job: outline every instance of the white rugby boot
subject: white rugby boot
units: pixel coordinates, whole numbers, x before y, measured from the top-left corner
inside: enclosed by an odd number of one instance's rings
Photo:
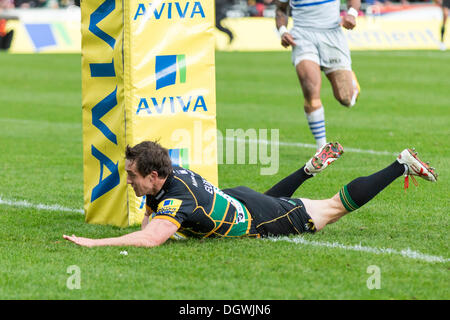
[[[337,142],[333,143],[328,143],[321,147],[311,159],[307,162],[306,162],[304,171],[308,174],[312,175],[316,175],[318,173],[322,171],[329,165],[333,162],[337,160],[344,152],[343,147]]]
[[[409,178],[410,176],[417,187],[417,183],[414,176],[417,176],[432,182],[436,182],[438,175],[433,167],[430,167],[429,162],[426,163],[420,160],[417,155],[418,155],[414,148],[412,149],[405,149],[401,152],[397,158],[398,162],[405,165],[407,167],[405,173],[405,189],[409,188]]]

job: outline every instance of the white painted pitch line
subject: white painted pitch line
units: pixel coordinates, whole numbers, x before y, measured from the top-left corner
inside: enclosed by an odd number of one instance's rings
[[[346,245],[335,242],[331,243],[327,242],[310,241],[300,237],[291,238],[285,237],[269,237],[266,241],[284,241],[304,245],[309,245],[319,247],[337,248],[339,249],[364,252],[378,254],[387,254],[400,255],[407,258],[429,262],[437,262],[442,263],[449,262],[450,259],[444,258],[440,256],[436,256],[425,254],[409,249],[399,251],[391,248],[381,248],[367,247],[359,245]],[[19,201],[7,200],[0,197],[0,205],[5,205],[10,206],[32,208],[39,210],[52,211],[57,211],[70,212],[84,214],[84,210],[80,209],[69,208],[59,205],[34,204],[24,200]]]
[[[29,119],[24,119],[4,118],[0,118],[0,122],[12,123],[17,124],[27,125],[32,124],[39,124],[49,126],[57,126],[75,128],[81,128],[82,126],[81,122],[52,122],[52,121],[33,119],[35,120]]]
[[[21,200],[19,201],[3,199],[4,198],[0,197],[0,205],[5,205],[17,207],[34,208],[32,209],[51,211],[59,211],[68,212],[79,213],[84,214],[84,210],[80,209],[69,208],[56,204],[52,205],[42,204],[37,204],[31,203],[25,200]]]
[[[359,153],[377,155],[383,155],[396,156],[399,154],[394,152],[386,151],[381,151],[366,149],[353,148],[344,146],[344,151],[347,152]],[[276,145],[290,147],[307,148],[316,150],[317,146],[314,144],[310,144],[298,142],[299,143],[291,142],[286,142],[281,141],[274,144]],[[257,139],[258,140],[252,139],[245,139],[230,137],[226,137],[222,140],[233,141],[249,143],[259,143],[271,145],[273,143],[269,140]]]
[[[379,255],[382,254],[399,255],[403,257],[415,260],[419,260],[427,262],[432,262],[445,263],[450,261],[450,259],[439,256],[430,255],[414,251],[409,248],[402,250],[398,250],[390,248],[383,248],[369,247],[360,245],[346,245],[335,242],[324,242],[307,240],[301,237],[287,238],[289,237],[269,237],[268,240],[271,241],[283,241],[297,244],[302,245],[306,245],[318,247],[335,248],[351,251],[355,251],[371,253]]]

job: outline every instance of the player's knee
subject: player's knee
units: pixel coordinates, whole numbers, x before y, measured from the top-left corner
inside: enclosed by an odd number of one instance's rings
[[[339,103],[344,106],[346,107],[350,107],[352,103],[352,98],[349,96],[345,96],[343,97],[338,99]]]
[[[324,217],[326,220],[326,225],[334,223],[344,216],[347,213],[345,208],[342,204],[342,203],[338,194],[331,198],[327,200],[326,199],[327,205],[327,209],[324,213]]]
[[[346,107],[351,107],[352,105],[352,98],[353,94],[351,91],[347,90],[344,92],[339,92],[336,96],[336,98],[340,104]]]

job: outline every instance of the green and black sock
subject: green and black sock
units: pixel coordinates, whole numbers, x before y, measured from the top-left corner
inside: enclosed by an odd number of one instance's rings
[[[405,166],[396,161],[394,163],[382,170],[367,177],[360,177],[352,181],[341,189],[339,193],[341,201],[344,206],[348,211],[352,211],[356,210],[368,202],[397,178],[404,174],[405,170]]]

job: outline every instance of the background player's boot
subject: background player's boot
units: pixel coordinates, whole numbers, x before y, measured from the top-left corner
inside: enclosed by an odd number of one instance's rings
[[[333,143],[328,143],[321,147],[313,157],[305,164],[305,168],[304,170],[307,174],[314,175],[322,171],[330,164],[338,159],[344,152],[343,147],[337,142]]]
[[[405,165],[407,169],[405,173],[405,189],[409,187],[409,177],[411,177],[413,181],[417,186],[417,183],[413,176],[418,176],[426,180],[433,182],[437,181],[438,174],[436,173],[434,168],[430,167],[429,163],[425,163],[418,158],[418,153],[413,149],[406,149],[401,152],[397,158],[398,162]]]

